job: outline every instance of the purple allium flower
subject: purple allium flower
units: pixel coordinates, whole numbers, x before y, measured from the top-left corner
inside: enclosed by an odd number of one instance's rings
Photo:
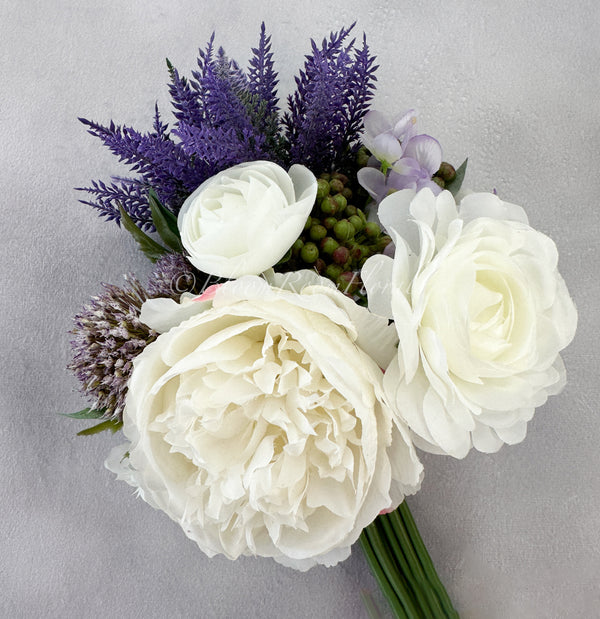
[[[156,262],[147,284],[147,291],[148,297],[169,297],[179,302],[181,295],[185,292],[197,294],[201,291],[204,283],[208,276],[195,268],[181,253],[167,253]]]
[[[75,326],[71,332],[74,337],[71,343],[73,359],[68,368],[74,372],[81,384],[81,391],[93,400],[93,408],[105,411],[105,417],[121,419],[127,390],[127,383],[132,370],[133,359],[151,342],[159,335],[140,321],[139,317],[142,304],[149,296],[136,278],[132,276],[125,276],[127,286],[121,288],[113,285],[103,284],[105,292],[92,298],[74,318]]]

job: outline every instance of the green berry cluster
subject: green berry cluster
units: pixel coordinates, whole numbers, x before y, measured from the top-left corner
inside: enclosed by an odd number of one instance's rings
[[[336,284],[340,290],[350,295],[356,293],[362,286],[358,272],[368,257],[381,252],[391,240],[376,222],[369,222],[363,210],[354,205],[353,202],[364,204],[365,200],[352,189],[347,176],[339,172],[321,174],[318,180],[318,188],[315,204],[302,233],[292,247],[287,260],[277,266],[278,270],[287,271],[308,268],[313,268]]]

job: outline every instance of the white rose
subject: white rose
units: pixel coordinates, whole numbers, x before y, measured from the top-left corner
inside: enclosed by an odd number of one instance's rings
[[[276,264],[286,253],[301,233],[315,201],[317,188],[316,178],[305,166],[294,164],[287,173],[279,166],[267,160],[243,163],[223,171],[207,180],[187,198],[179,212],[178,222],[182,243],[189,254],[189,261],[203,272],[222,277],[234,278],[246,275],[257,275]]]
[[[347,557],[360,532],[384,509],[396,507],[406,494],[418,490],[423,471],[404,425],[396,422],[383,396],[382,371],[366,351],[374,350],[379,363],[388,363],[396,350],[397,335],[386,319],[370,314],[310,271],[285,275],[268,274],[272,286],[262,278],[249,276],[215,287],[199,298],[197,315],[191,315],[189,299],[182,306],[159,299],[145,302],[142,316],[156,326],[168,329],[169,321],[183,316],[183,322],[158,336],[135,360],[124,413],[124,432],[130,443],[114,450],[106,465],[134,487],[148,503],[166,512],[207,555],[223,554],[232,559],[244,554],[271,557],[283,564],[305,570],[318,563],[330,566]]]
[[[387,396],[414,433],[415,444],[429,451],[464,457],[472,447],[484,452],[495,452],[505,443],[512,444],[522,441],[535,408],[543,404],[548,396],[559,392],[565,381],[564,367],[558,353],[573,339],[577,319],[576,310],[557,268],[558,255],[554,242],[529,226],[523,209],[486,193],[473,193],[463,198],[458,211],[452,195],[446,191],[435,197],[427,188],[416,194],[411,189],[392,194],[380,204],[379,217],[397,245],[394,259],[378,255],[367,260],[362,273],[372,311],[394,319],[400,341],[398,354],[387,369],[383,383]]]

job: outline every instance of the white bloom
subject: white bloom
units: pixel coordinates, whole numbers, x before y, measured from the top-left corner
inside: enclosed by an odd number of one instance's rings
[[[576,310],[557,268],[558,255],[554,242],[529,226],[523,209],[486,193],[472,193],[463,198],[458,211],[452,195],[446,190],[436,197],[426,188],[417,194],[410,189],[392,194],[381,203],[378,216],[396,244],[395,257],[373,256],[365,265],[362,274],[368,293],[370,310],[393,319],[400,339],[398,354],[387,369],[383,386],[390,400],[414,433],[416,445],[429,451],[464,457],[472,447],[485,452],[497,451],[504,443],[515,444],[523,439],[535,408],[543,404],[548,396],[559,392],[565,381],[565,370],[558,353],[573,339],[577,319]]]
[[[195,301],[158,307],[164,300],[147,300],[143,314],[154,326],[166,328],[179,317],[185,320],[162,334],[135,359],[124,415],[124,432],[130,443],[114,450],[106,465],[138,490],[146,502],[166,512],[207,555],[223,554],[232,559],[244,554],[271,557],[283,564],[305,570],[316,564],[332,565],[348,556],[351,545],[381,510],[399,505],[405,494],[417,491],[423,471],[404,425],[396,420],[383,397],[382,371],[370,355],[373,350],[379,363],[387,364],[395,353],[396,333],[386,320],[358,306],[313,272],[300,272],[287,276],[270,273],[264,278],[247,276],[212,289],[198,304],[197,314],[189,315]]]
[[[305,166],[294,164],[287,173],[279,166],[269,161],[254,161],[240,164],[221,172],[203,183],[184,203],[177,219],[183,245],[189,254],[189,261],[203,272],[222,277],[233,278],[249,274],[257,275],[276,264],[286,253],[301,233],[315,201],[317,186],[316,178]]]

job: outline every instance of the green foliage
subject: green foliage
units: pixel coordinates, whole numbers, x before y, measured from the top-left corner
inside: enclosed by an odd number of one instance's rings
[[[155,191],[151,189],[149,193],[149,203],[152,217],[152,221],[160,237],[167,247],[178,253],[182,253],[183,249],[181,242],[181,238],[177,224],[177,219],[174,214],[161,204]]]
[[[106,430],[110,430],[113,433],[117,432],[123,425],[123,421],[116,419],[108,419],[94,426],[85,429],[77,433],[77,436],[86,436],[96,434]]]
[[[137,242],[142,252],[154,263],[164,254],[169,253],[169,249],[164,247],[155,241],[140,229],[136,225],[121,205],[119,203],[119,211],[122,223],[124,227],[134,238]]]
[[[454,178],[450,182],[446,183],[445,189],[449,190],[455,197],[462,186],[466,171],[467,167],[468,157],[460,166],[456,171]]]
[[[75,413],[61,413],[61,415],[71,418],[76,419],[99,419],[104,417],[106,413],[106,408],[99,409],[87,408],[82,410]]]

